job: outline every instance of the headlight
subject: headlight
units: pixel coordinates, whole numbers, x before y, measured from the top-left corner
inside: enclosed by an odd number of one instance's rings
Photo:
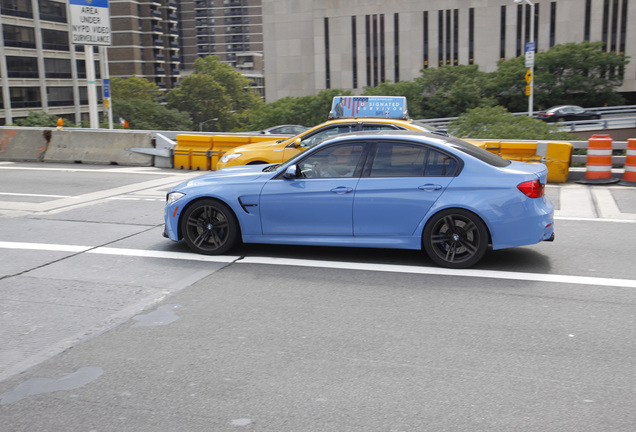
[[[171,192],[167,194],[166,200],[166,204],[168,205],[173,203],[184,196],[185,196],[185,194],[180,192]]]
[[[227,153],[221,157],[220,162],[223,163],[227,163],[236,159],[243,155],[241,154],[243,153],[231,153],[227,154]]]

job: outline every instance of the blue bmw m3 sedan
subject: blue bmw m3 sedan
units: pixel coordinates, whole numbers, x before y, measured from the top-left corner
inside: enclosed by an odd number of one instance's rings
[[[554,238],[553,203],[543,194],[548,172],[544,164],[509,161],[457,138],[415,131],[374,131],[343,134],[322,143],[281,164],[230,167],[203,175],[178,185],[168,193],[165,209],[165,235],[173,241],[184,241],[195,252],[205,254],[225,254],[240,242],[274,244],[411,249],[422,250],[438,265],[451,268],[467,268],[478,262],[489,250],[531,245]]]

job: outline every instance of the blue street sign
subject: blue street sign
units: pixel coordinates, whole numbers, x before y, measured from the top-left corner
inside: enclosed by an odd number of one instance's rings
[[[110,97],[110,86],[109,79],[103,79],[102,82],[103,91],[105,99]]]
[[[525,48],[525,52],[527,52],[532,51],[532,52],[536,51],[536,42],[527,42]]]
[[[108,0],[69,0],[69,4],[71,5],[75,5],[91,7],[95,7],[108,8]]]

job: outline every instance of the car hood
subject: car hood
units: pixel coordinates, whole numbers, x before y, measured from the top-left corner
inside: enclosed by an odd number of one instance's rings
[[[204,186],[208,184],[212,184],[236,182],[249,182],[260,178],[261,177],[271,177],[275,172],[263,172],[267,165],[248,165],[246,166],[240,166],[224,168],[220,170],[205,174],[186,181],[174,188],[174,190],[178,190],[186,188]]]
[[[280,139],[273,141],[267,141],[259,143],[250,144],[242,146],[236,147],[228,151],[227,153],[244,153],[250,151],[250,152],[259,151],[266,151],[271,149],[276,148],[281,146],[281,141],[286,141],[288,138],[284,139]]]

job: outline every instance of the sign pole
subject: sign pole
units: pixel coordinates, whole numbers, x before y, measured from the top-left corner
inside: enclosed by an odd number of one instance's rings
[[[102,88],[104,100],[104,106],[108,113],[108,121],[109,129],[113,129],[113,125],[112,102],[110,92],[109,66],[108,63],[108,48],[104,46],[100,46],[101,59],[102,81]]]
[[[97,104],[97,90],[93,49],[93,45],[104,46],[111,46],[111,37],[110,18],[108,0],[69,0],[71,41],[75,45],[84,45],[85,51],[90,127],[95,129],[99,128],[99,120]],[[106,77],[103,83],[103,88],[109,88],[108,75],[101,74]],[[105,107],[110,107],[109,97],[104,96]],[[106,64],[107,69],[107,58],[101,62]],[[102,54],[102,59],[106,58]]]
[[[99,121],[97,109],[97,101],[95,69],[93,50],[93,45],[86,45],[85,48],[87,80],[87,87],[89,107],[89,112],[90,128],[95,129],[99,129]]]

